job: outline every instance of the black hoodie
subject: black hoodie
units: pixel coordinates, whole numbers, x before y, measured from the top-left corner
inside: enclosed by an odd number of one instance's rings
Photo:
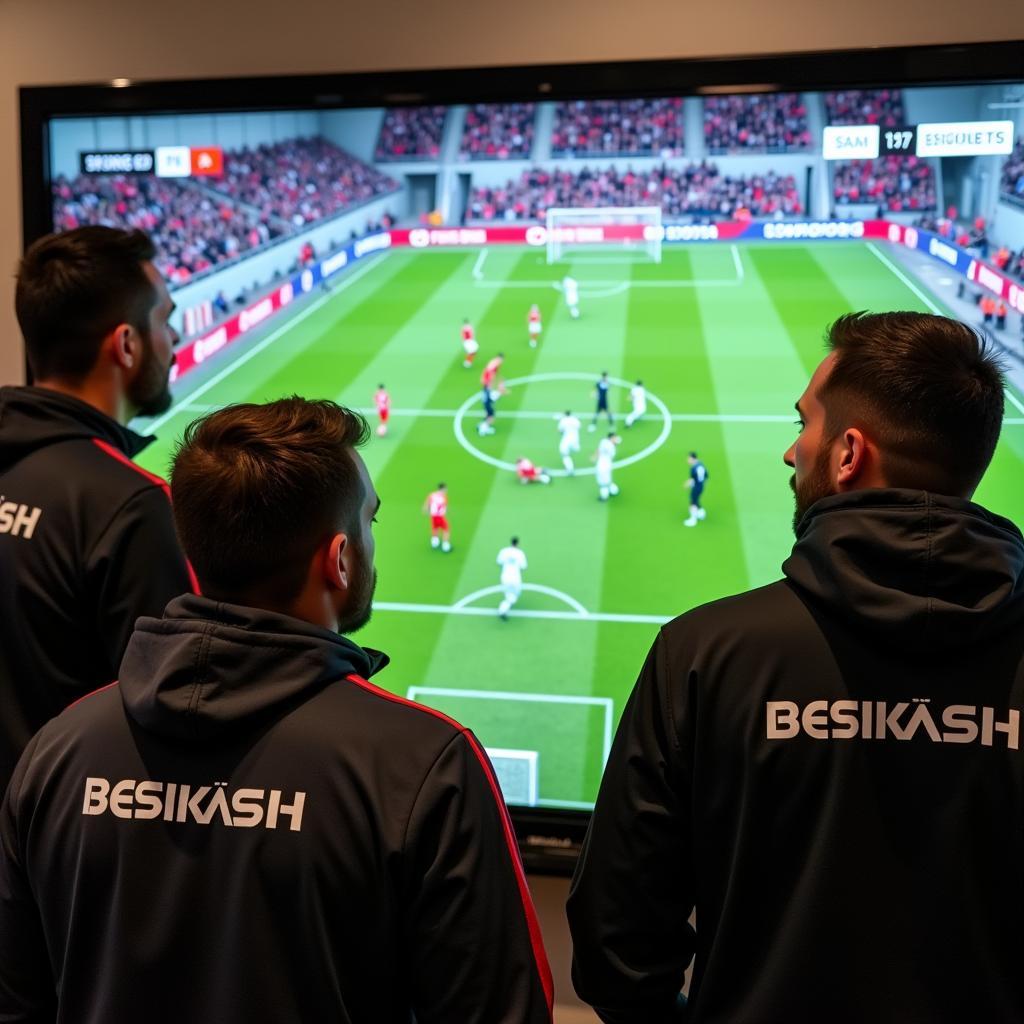
[[[387,660],[319,627],[291,618],[187,595],[170,603],[163,619],[141,619],[121,665],[120,682],[81,701],[47,724],[29,745],[13,777],[0,818],[0,1020],[13,1022],[231,1024],[332,1022],[344,1024],[423,1024],[539,1024],[550,1021],[551,980],[508,818],[489,762],[472,734],[444,716],[382,690],[365,679]]]
[[[821,500],[803,517],[783,581],[693,610],[663,627],[624,711],[569,900],[576,988],[609,1024],[864,1022],[1024,1022],[1024,759],[1020,717],[1024,702],[1024,540],[1015,525],[967,501],[918,492],[873,489]],[[688,1009],[676,999],[691,958],[694,969]]]
[[[5,788],[18,756],[36,730],[73,700],[112,680],[138,615],[159,615],[170,599],[193,588],[190,573],[175,536],[166,483],[129,461],[151,441],[124,427],[86,403],[48,389],[0,387],[0,795]]]

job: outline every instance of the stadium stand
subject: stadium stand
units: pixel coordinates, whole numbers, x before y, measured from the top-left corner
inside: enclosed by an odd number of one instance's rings
[[[474,104],[467,108],[458,158],[465,160],[529,158],[532,150],[536,106],[532,103],[497,103],[493,104]]]
[[[232,261],[261,246],[397,189],[399,183],[321,138],[288,140],[254,149],[225,151],[225,176],[197,181],[137,175],[59,177],[53,184],[54,222],[60,231],[87,224],[143,228],[153,237],[158,251],[156,266],[173,285],[180,285],[213,268]]]
[[[276,217],[297,229],[332,216],[350,207],[395,190],[400,186],[394,180],[321,137],[280,141],[274,144],[225,152],[225,176],[209,181],[210,187],[258,210],[263,218]]]
[[[552,141],[552,155],[565,157],[635,155],[670,157],[683,155],[684,149],[683,102],[679,97],[658,99],[607,100],[586,100],[558,103],[555,108]]]
[[[389,109],[385,114],[377,144],[375,154],[377,160],[435,159],[439,158],[447,110],[443,105]]]
[[[936,209],[936,181],[933,168],[929,163],[916,157],[885,156],[878,159],[835,164],[833,175],[833,195],[836,205],[872,204],[888,212],[923,211]]]
[[[1007,159],[1002,168],[1000,184],[1000,190],[1002,194],[1024,205],[1024,141],[1017,141],[1011,154]]]
[[[878,90],[846,90],[825,93],[825,108],[828,123],[832,125],[875,124],[885,128],[899,127],[905,124],[905,116],[902,93],[900,89],[882,89]]]
[[[714,164],[703,163],[675,167],[664,165],[641,171],[585,167],[579,170],[531,168],[501,187],[477,187],[471,192],[466,215],[468,220],[485,221],[503,220],[510,221],[543,219],[549,207],[651,206],[660,204],[667,218],[700,215],[771,217],[802,214],[803,207],[793,175],[778,175],[770,172],[740,176],[722,175]]]
[[[143,229],[151,235],[159,251],[154,264],[172,284],[183,284],[195,275],[232,260],[250,250],[288,232],[286,226],[250,211],[242,210],[225,198],[219,198],[190,181],[127,174],[115,176],[79,176],[72,180],[60,176],[53,184],[54,222],[59,231],[87,224]]]
[[[808,150],[812,145],[805,102],[799,93],[774,93],[707,97],[704,101],[704,139],[709,152],[714,154],[735,153],[779,153]]]

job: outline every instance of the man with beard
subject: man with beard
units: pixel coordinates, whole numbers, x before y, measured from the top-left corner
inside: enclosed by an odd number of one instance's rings
[[[40,239],[26,253],[18,270],[15,305],[34,386],[0,388],[0,795],[5,788],[18,756],[35,731],[72,701],[113,679],[137,616],[159,614],[170,599],[192,588],[189,569],[175,537],[165,481],[136,467],[130,460],[151,441],[125,426],[133,416],[158,414],[170,407],[169,376],[177,334],[168,321],[175,306],[154,264],[155,248],[145,233],[92,226]]]
[[[140,618],[121,665],[120,682],[82,700],[42,728],[21,757],[0,816],[0,1019],[306,1024],[311,1021],[376,1024],[551,1024],[551,982],[529,893],[492,767],[474,735],[447,717],[370,683],[388,658],[347,638],[369,620],[375,581],[373,525],[381,503],[358,451],[370,433],[364,418],[329,401],[290,400],[228,407],[188,427],[170,477],[176,526],[204,592],[172,600],[161,618]]]
[[[569,899],[576,988],[608,1024],[727,1021],[847,1024],[1024,1020],[1024,892],[1018,880],[1024,852],[1024,767],[1020,718],[1024,700],[1024,538],[1013,524],[970,501],[997,445],[1004,400],[1000,368],[986,339],[957,321],[918,313],[844,315],[828,330],[829,352],[799,400],[800,434],[783,458],[794,471],[796,543],[777,583],[692,610],[662,628],[622,716]],[[679,994],[692,960],[688,1008]]]

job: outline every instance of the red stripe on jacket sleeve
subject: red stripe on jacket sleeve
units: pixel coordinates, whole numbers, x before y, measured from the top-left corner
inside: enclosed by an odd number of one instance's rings
[[[358,675],[352,674],[346,678],[364,689],[392,702],[419,710],[447,723],[464,735],[481,766],[498,808],[507,849],[511,860],[529,933],[533,954],[549,1012],[553,1012],[553,981],[542,938],[539,924],[528,885],[507,807],[489,760],[474,736],[455,720],[435,709],[398,696],[371,683]]]
[[[102,440],[94,437],[92,441],[103,452],[147,479],[151,483],[160,488],[165,495],[169,503],[172,504],[170,485],[161,477],[146,470],[135,463],[117,448]],[[186,556],[182,552],[193,593],[201,596],[201,588],[193,568]]]
[[[67,706],[65,710],[73,707],[85,700],[118,685],[119,681],[115,680],[79,697]]]

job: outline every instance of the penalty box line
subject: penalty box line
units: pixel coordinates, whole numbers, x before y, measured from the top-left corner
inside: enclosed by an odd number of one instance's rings
[[[418,694],[430,697],[444,697],[525,702],[530,703],[601,707],[603,711],[603,729],[602,770],[606,765],[610,754],[613,734],[614,714],[613,699],[606,697],[501,691],[423,686],[411,686],[407,692],[407,700],[418,700]]]

